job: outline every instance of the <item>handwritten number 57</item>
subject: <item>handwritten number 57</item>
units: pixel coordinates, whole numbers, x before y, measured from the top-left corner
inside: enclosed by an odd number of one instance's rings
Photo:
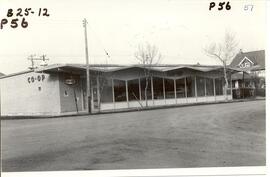
[[[244,8],[245,11],[249,11],[248,10],[252,11],[253,9],[253,5],[245,5]]]

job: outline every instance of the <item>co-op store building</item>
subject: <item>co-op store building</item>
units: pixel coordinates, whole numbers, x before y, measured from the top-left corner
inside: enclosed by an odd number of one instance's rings
[[[228,90],[225,90],[224,72],[222,66],[184,65],[166,65],[150,66],[134,65],[130,66],[110,65],[90,65],[91,105],[91,112],[112,112],[117,110],[148,107],[206,102],[214,102],[228,100],[232,100],[231,74],[238,71],[231,68],[227,68],[227,72],[229,84]],[[87,112],[86,93],[86,66],[78,64],[55,64],[41,68],[9,75],[0,78],[1,96],[1,116],[49,115],[52,116]],[[145,93],[146,84],[147,86],[146,92],[146,96]],[[146,78],[149,78],[147,83]]]

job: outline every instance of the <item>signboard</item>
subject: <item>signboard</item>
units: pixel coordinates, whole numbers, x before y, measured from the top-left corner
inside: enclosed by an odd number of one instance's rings
[[[76,82],[76,80],[72,78],[68,79],[65,79],[65,84],[70,85],[74,85]]]
[[[39,82],[43,82],[45,78],[45,75],[41,74],[43,75],[31,76],[27,78],[28,83],[33,83],[37,81]]]

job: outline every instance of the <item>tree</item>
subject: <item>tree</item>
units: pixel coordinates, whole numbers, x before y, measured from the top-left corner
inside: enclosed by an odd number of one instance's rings
[[[214,58],[218,60],[222,63],[224,75],[225,85],[225,94],[227,100],[228,79],[227,74],[227,65],[233,58],[236,55],[237,51],[238,42],[236,41],[235,36],[232,32],[226,31],[224,39],[225,40],[220,43],[211,43],[208,47],[204,48],[205,53],[210,57]]]
[[[97,96],[97,105],[99,113],[101,110],[101,98],[103,95],[104,88],[107,84],[108,86],[108,80],[106,76],[106,73],[104,72],[98,71],[93,72],[95,73],[96,78]],[[107,69],[106,65],[108,64],[103,64],[104,66],[103,68],[101,63],[100,68],[104,71],[108,70]],[[92,85],[93,87],[93,84]]]
[[[152,67],[158,65],[161,61],[162,56],[157,47],[148,43],[144,44],[142,44],[138,45],[138,48],[134,55],[138,62],[140,64],[144,71],[144,76],[146,81],[144,91],[144,95],[146,103],[146,107],[148,107],[147,92],[148,87],[149,85],[149,81],[152,75]]]

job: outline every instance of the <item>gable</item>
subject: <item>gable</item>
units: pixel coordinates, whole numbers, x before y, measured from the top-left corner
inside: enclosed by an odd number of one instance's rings
[[[241,62],[246,62],[244,61],[243,61],[245,57],[247,58],[254,63],[253,66],[253,67],[258,66],[263,67],[261,68],[265,68],[265,51],[263,50],[259,50],[259,51],[243,52],[239,52],[234,58],[230,64],[231,67],[238,67],[238,69]]]
[[[252,62],[249,58],[245,56],[240,62],[238,65],[240,68],[249,68],[253,66],[254,66],[254,62]]]

